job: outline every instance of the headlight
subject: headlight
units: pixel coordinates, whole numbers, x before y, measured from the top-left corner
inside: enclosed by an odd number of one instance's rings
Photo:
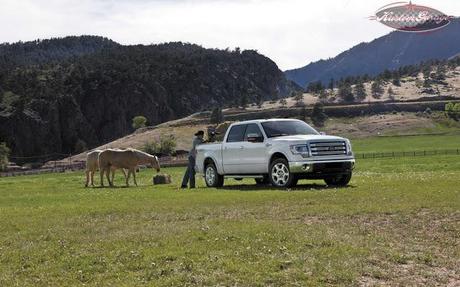
[[[353,155],[352,148],[350,141],[347,139],[346,142],[347,155]]]
[[[308,157],[309,155],[309,150],[308,145],[292,145],[291,147],[290,145],[291,152],[294,154],[299,154],[303,156],[304,157]]]

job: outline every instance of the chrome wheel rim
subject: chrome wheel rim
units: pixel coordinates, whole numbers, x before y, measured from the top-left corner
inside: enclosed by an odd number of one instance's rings
[[[289,179],[289,170],[285,164],[281,163],[276,163],[272,168],[271,174],[273,182],[278,186],[282,186],[286,185]]]
[[[205,178],[208,185],[212,185],[214,184],[216,175],[215,172],[214,168],[212,166],[208,166],[206,169]]]

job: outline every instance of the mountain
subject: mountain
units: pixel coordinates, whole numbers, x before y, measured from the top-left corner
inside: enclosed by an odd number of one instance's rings
[[[217,106],[229,106],[262,101],[287,96],[297,86],[286,79],[273,61],[255,51],[205,49],[197,45],[178,43],[145,46],[141,45],[123,46],[106,39],[81,37],[72,39],[68,45],[69,38],[50,40],[53,45],[43,44],[49,42],[20,43],[3,46],[0,53],[7,56],[8,66],[0,66],[0,141],[6,141],[15,156],[32,156],[50,153],[73,153],[85,146],[91,148],[133,132],[132,118],[141,114],[153,125]]]
[[[309,82],[321,81],[326,85],[332,77],[337,80],[349,76],[366,75],[375,75],[380,73],[387,69],[392,70],[403,66],[415,64],[428,60],[437,59],[447,59],[460,53],[460,20],[457,19],[444,28],[436,31],[425,33],[411,33],[395,31],[376,39],[369,43],[362,43],[346,51],[331,59],[318,61],[297,69],[285,71],[286,77],[304,88]]]

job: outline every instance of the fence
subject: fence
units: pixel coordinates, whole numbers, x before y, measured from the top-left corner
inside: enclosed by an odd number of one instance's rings
[[[450,149],[448,150],[429,150],[407,151],[388,152],[370,153],[356,153],[355,156],[356,160],[363,159],[395,158],[408,157],[433,156],[450,155],[460,155],[460,149]],[[60,173],[68,171],[76,171],[85,169],[85,162],[77,162],[69,163],[57,162],[51,166],[49,165],[42,168],[36,169],[18,171],[0,172],[0,177],[6,177],[28,175],[32,175],[48,173]],[[160,158],[160,165],[163,167],[175,167],[186,166],[188,162],[186,156],[180,156],[178,157],[166,157]],[[146,166],[142,166],[141,169],[147,168]]]
[[[83,161],[74,162],[58,161],[51,161],[48,162],[40,168],[24,170],[17,170],[4,172],[0,172],[0,177],[7,177],[27,175],[33,175],[49,173],[60,173],[68,171],[73,171],[84,170],[87,164]],[[162,167],[171,167],[186,166],[188,162],[186,155],[182,155],[175,157],[163,157],[159,158],[161,168]],[[148,168],[145,166],[140,166],[141,169]]]
[[[460,149],[452,149],[448,150],[430,150],[408,151],[389,152],[369,153],[359,153],[355,154],[355,159],[364,159],[387,158],[392,158],[409,157],[426,156],[449,155],[460,155]]]

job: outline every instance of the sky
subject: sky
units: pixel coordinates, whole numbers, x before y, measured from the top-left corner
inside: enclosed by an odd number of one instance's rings
[[[14,42],[72,35],[97,35],[107,37],[122,44],[154,44],[175,41],[194,43],[207,48],[229,48],[254,49],[275,61],[282,70],[301,67],[313,61],[333,57],[359,43],[371,41],[392,31],[391,29],[375,21],[370,21],[367,17],[373,15],[377,9],[396,0],[324,0],[320,1],[298,0],[45,0],[0,0],[0,42]],[[460,16],[460,2],[456,0],[442,0],[430,1],[420,0],[413,3],[435,8],[449,15]]]

